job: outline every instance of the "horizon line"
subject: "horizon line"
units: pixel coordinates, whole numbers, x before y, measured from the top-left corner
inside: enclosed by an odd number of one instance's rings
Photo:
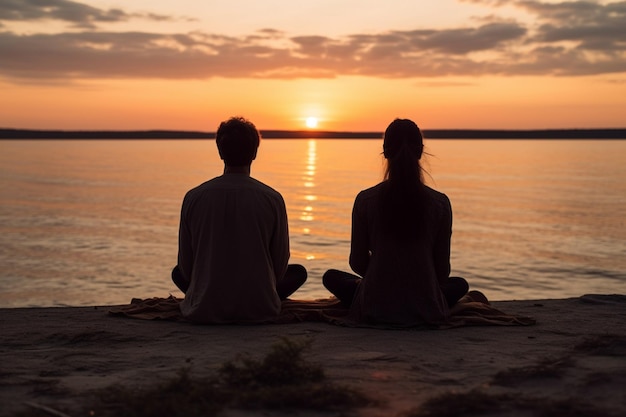
[[[562,139],[626,139],[626,128],[560,128],[538,129],[475,129],[456,128],[452,129],[422,129],[422,133],[425,139],[535,139],[549,139],[553,138]],[[79,129],[72,130],[56,129],[34,129],[0,128],[0,139],[214,139],[216,133],[192,130],[158,129],[117,130],[95,129],[91,130]],[[272,129],[259,129],[262,138],[271,139],[379,139],[383,137],[383,131],[345,131]]]

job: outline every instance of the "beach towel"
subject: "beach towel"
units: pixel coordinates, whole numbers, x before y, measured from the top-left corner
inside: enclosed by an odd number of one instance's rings
[[[508,314],[503,312],[484,302],[466,300],[458,303],[452,308],[449,320],[445,323],[434,325],[405,326],[392,324],[377,324],[357,323],[350,320],[348,316],[348,308],[344,306],[335,298],[317,300],[295,300],[287,299],[282,302],[281,313],[275,319],[257,324],[284,324],[314,321],[349,327],[368,327],[389,329],[424,328],[437,328],[441,329],[467,326],[490,325],[530,325],[535,324],[535,320],[530,317]],[[163,320],[186,321],[179,310],[179,304],[182,300],[171,295],[167,298],[160,298],[134,299],[127,305],[113,307],[108,311],[109,315],[148,320]]]

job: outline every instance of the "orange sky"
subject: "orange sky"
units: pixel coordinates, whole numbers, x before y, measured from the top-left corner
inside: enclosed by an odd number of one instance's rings
[[[206,2],[183,0],[176,2],[136,0],[132,2],[51,0],[46,8],[28,0],[0,6],[0,127],[48,129],[148,129],[215,130],[220,121],[234,115],[246,116],[261,129],[304,129],[306,117],[317,117],[320,130],[380,131],[395,117],[413,118],[422,128],[508,128],[512,129],[626,127],[626,7],[623,2],[452,0],[425,2],[354,0],[251,1],[237,0]]]

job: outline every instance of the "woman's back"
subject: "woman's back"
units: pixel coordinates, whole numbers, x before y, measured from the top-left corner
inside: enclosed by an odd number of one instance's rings
[[[441,322],[449,315],[448,305],[440,288],[440,282],[447,280],[450,270],[449,258],[452,217],[449,199],[443,194],[423,185],[420,195],[421,213],[418,233],[412,233],[409,238],[400,238],[389,229],[389,223],[382,214],[388,183],[384,182],[359,193],[355,201],[352,221],[353,227],[350,263],[352,269],[364,278],[359,286],[351,307],[351,315],[359,321],[387,323],[415,324],[425,322]],[[412,228],[411,224],[405,224],[406,229]]]
[[[449,315],[449,307],[455,304],[468,290],[468,283],[461,277],[450,278],[450,249],[452,222],[451,206],[447,196],[425,185],[420,160],[423,153],[423,138],[417,125],[409,119],[396,119],[387,128],[384,135],[383,148],[387,168],[383,182],[358,194],[353,208],[350,265],[359,277],[340,271],[330,270],[325,273],[323,279],[324,285],[344,303],[351,305],[350,315],[358,322],[388,323],[398,325],[411,325],[423,323],[442,323]]]

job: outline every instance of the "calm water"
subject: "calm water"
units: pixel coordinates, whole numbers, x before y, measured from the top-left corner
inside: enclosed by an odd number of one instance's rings
[[[0,307],[124,304],[134,297],[181,295],[170,281],[169,272],[176,261],[178,218],[182,197],[188,189],[221,173],[222,167],[213,141],[0,141]],[[454,212],[452,255],[453,274],[467,277],[472,287],[486,293],[493,300],[530,299],[574,297],[587,293],[626,293],[626,229],[624,224],[626,201],[626,141],[531,141],[427,140],[429,183],[450,197]],[[264,140],[251,175],[281,191],[286,201],[290,223],[292,262],[303,263],[309,271],[309,282],[295,295],[306,300],[329,295],[321,284],[321,274],[328,268],[347,269],[352,201],[359,190],[377,183],[382,177],[381,140]]]

